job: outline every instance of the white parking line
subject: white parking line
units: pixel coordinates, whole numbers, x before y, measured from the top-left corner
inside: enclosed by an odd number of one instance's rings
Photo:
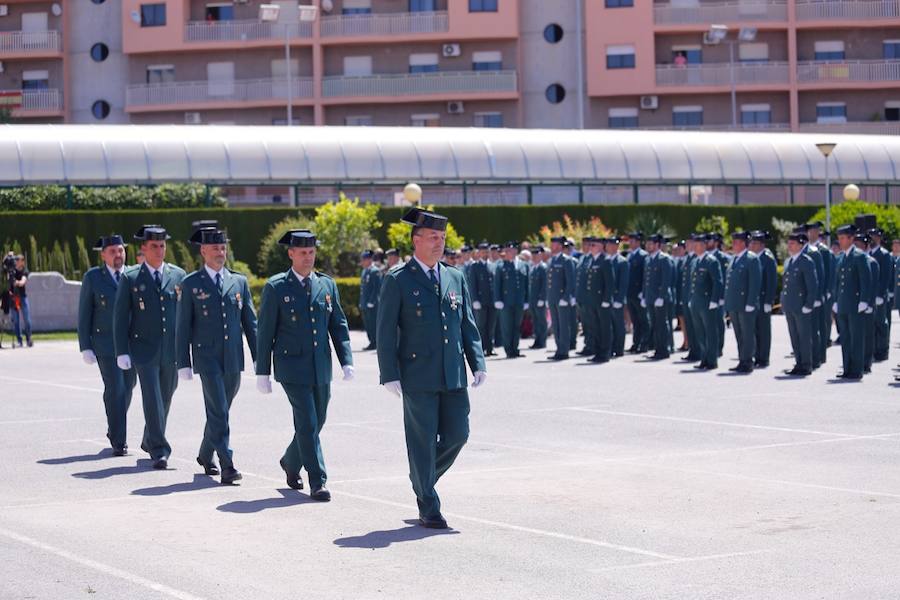
[[[709,555],[694,557],[681,558],[670,560],[653,561],[623,565],[619,565],[589,570],[593,573],[600,573],[621,570],[625,570],[658,566],[664,566],[724,559],[738,557],[757,555],[771,552],[774,550],[757,550],[755,551],[739,552]]]
[[[72,417],[70,418],[40,419],[20,420],[0,421],[0,425],[29,424],[49,423],[60,422],[84,421],[105,419],[105,417]]]
[[[77,386],[48,382],[40,380],[34,380],[0,375],[0,380],[5,380],[20,383],[26,383],[73,390],[99,393],[103,393],[104,390],[100,389],[81,386]]]

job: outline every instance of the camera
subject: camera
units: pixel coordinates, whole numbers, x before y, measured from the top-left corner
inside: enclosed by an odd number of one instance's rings
[[[10,252],[3,258],[2,265],[2,269],[4,272],[11,273],[15,272],[16,268],[16,261],[14,252]]]

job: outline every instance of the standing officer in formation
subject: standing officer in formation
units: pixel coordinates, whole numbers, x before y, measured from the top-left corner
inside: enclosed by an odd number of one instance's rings
[[[700,362],[694,368],[702,370],[713,370],[718,368],[720,330],[718,324],[720,317],[719,310],[723,304],[724,280],[721,263],[710,248],[709,243],[713,234],[695,234],[692,238],[699,248],[704,248],[703,254],[699,256],[692,271],[691,293],[689,306],[694,319],[695,335]]]
[[[870,373],[874,358],[875,327],[875,313],[877,288],[880,281],[880,267],[878,263],[869,253],[869,247],[870,239],[867,233],[860,230],[854,237],[854,244],[864,255],[871,274],[871,282],[869,295],[866,299],[868,306],[863,316],[863,321],[865,325],[864,340],[864,374]]]
[[[592,238],[592,255],[591,266],[588,273],[586,305],[594,335],[593,349],[594,355],[589,361],[600,364],[610,361],[613,348],[613,329],[612,310],[613,296],[615,292],[615,279],[613,261],[605,252],[605,244],[607,240],[600,238]]]
[[[835,273],[835,258],[828,247],[821,240],[821,235],[824,224],[820,221],[806,223],[806,234],[809,240],[809,245],[817,250],[823,262],[823,281],[819,283],[824,290],[823,304],[815,311],[819,317],[818,326],[819,332],[820,356],[825,360],[827,353],[827,349],[831,344],[831,330],[832,316],[829,308],[832,302],[832,291]]]
[[[707,248],[711,252],[712,256],[718,260],[723,279],[730,263],[731,259],[722,249],[723,241],[723,236],[719,233],[711,233],[707,235]],[[723,353],[724,343],[724,336],[726,327],[724,301],[724,294],[719,300],[719,306],[716,324],[718,332],[718,356],[721,357]]]
[[[687,253],[682,259],[678,282],[678,293],[684,326],[684,335],[688,353],[684,360],[688,362],[699,362],[701,358],[699,351],[699,346],[694,340],[696,333],[696,327],[694,321],[694,316],[690,308],[693,271],[698,257],[697,244],[694,239],[689,238],[685,242]],[[699,254],[704,253],[700,250]]]
[[[361,264],[362,270],[360,282],[360,295],[359,306],[369,344],[365,347],[364,351],[376,349],[376,331],[377,307],[382,278],[381,270],[373,263],[374,253],[370,250],[366,250],[361,253]]]
[[[669,255],[662,251],[662,247],[666,240],[661,234],[653,234],[647,240],[646,247],[647,255],[645,259],[643,268],[644,276],[641,297],[641,307],[650,314],[651,342],[654,352],[649,358],[653,360],[662,360],[669,357],[669,343],[671,336],[671,322],[669,318],[669,306],[673,300],[671,292],[674,279],[673,264]]]
[[[751,236],[750,248],[759,258],[761,271],[759,309],[756,321],[756,348],[754,366],[758,368],[765,368],[769,366],[771,349],[771,318],[777,290],[777,262],[772,252],[766,247],[765,242],[771,238],[768,231],[752,231]],[[829,332],[831,315],[828,314]]]
[[[441,502],[433,486],[452,465],[468,438],[470,405],[467,390],[466,361],[474,375],[474,388],[479,386],[486,380],[486,369],[479,333],[474,319],[468,287],[460,272],[439,263],[445,245],[447,217],[414,208],[404,214],[403,221],[412,225],[413,259],[403,267],[388,274],[384,281],[378,318],[378,359],[381,384],[403,400],[404,420],[411,481],[417,498],[420,524],[427,528],[444,529],[448,525],[440,512]]]
[[[126,438],[127,432],[126,419],[136,381],[134,370],[122,370],[117,366],[113,335],[113,312],[116,295],[123,276],[126,245],[119,234],[99,238],[93,249],[100,251],[104,266],[90,268],[84,275],[79,299],[78,328],[79,348],[86,364],[98,364],[104,386],[103,400],[107,419],[107,435],[115,456],[126,456],[128,448]]]
[[[748,249],[750,232],[737,232],[732,236],[735,255],[729,265],[726,276],[725,289],[725,309],[730,317],[738,348],[739,360],[738,365],[728,370],[740,373],[752,373],[756,350],[756,321],[762,274],[758,256]]]
[[[857,228],[853,225],[847,225],[837,229],[838,239],[842,252],[836,264],[836,272],[833,310],[837,316],[838,329],[841,339],[843,370],[836,376],[840,379],[857,381],[862,379],[864,366],[864,344],[865,334],[864,315],[869,306],[866,300],[870,295],[872,285],[871,272],[866,259],[867,255],[856,248],[853,243]]]
[[[647,253],[640,245],[644,235],[640,232],[634,232],[627,235],[625,239],[629,246],[629,252],[627,258],[629,266],[629,283],[627,291],[627,305],[632,324],[632,345],[629,349],[628,353],[641,353],[649,350],[650,336],[650,324],[646,308],[642,305],[643,295],[642,290],[644,282],[644,270]]]
[[[784,371],[786,375],[803,377],[811,375],[813,369],[814,351],[814,338],[812,331],[817,325],[814,316],[815,303],[820,287],[814,261],[810,255],[802,250],[809,240],[805,232],[796,231],[788,237],[788,250],[789,256],[784,263],[781,297],[782,310],[785,315],[796,365],[792,369]]]
[[[244,369],[243,331],[255,363],[257,347],[257,321],[246,276],[225,269],[228,239],[225,232],[213,227],[196,230],[189,241],[198,246],[205,265],[184,278],[178,297],[176,337],[178,375],[181,379],[191,380],[196,372],[201,378],[206,414],[206,424],[197,460],[207,475],[218,475],[219,469],[214,462],[213,453],[218,455],[221,467],[221,484],[233,484],[242,479],[242,475],[234,466],[230,440],[229,414],[232,403],[240,387],[241,374]]]
[[[678,349],[679,352],[684,352],[689,350],[689,336],[684,307],[686,302],[683,293],[685,285],[685,276],[691,255],[687,249],[687,242],[684,240],[679,240],[673,248],[672,257],[675,273],[673,285],[674,298],[672,316],[675,320],[682,333],[682,344]]]
[[[182,293],[182,281],[186,274],[181,268],[165,263],[166,242],[170,237],[164,228],[158,225],[143,225],[133,237],[140,242],[145,261],[142,265],[126,270],[117,291],[114,311],[113,332],[118,367],[126,371],[134,367],[141,385],[145,424],[145,430],[141,448],[151,455],[153,469],[166,469],[171,448],[165,436],[167,420],[172,398],[178,383],[175,350],[175,329],[177,317],[177,299]]]
[[[275,380],[281,383],[292,406],[295,433],[280,461],[288,486],[294,489],[303,489],[300,468],[305,468],[309,477],[310,497],[318,501],[329,501],[332,497],[326,486],[327,476],[320,440],[320,434],[326,420],[332,376],[331,341],[341,364],[345,380],[353,379],[354,373],[347,321],[341,306],[337,286],[332,278],[314,270],[318,241],[310,230],[291,230],[278,241],[287,247],[292,266],[287,272],[275,275],[267,281],[262,293],[259,315],[256,374],[258,391],[269,395],[272,390],[270,376],[273,361]],[[390,273],[395,273],[404,267],[399,267]]]
[[[389,248],[385,253],[385,258],[386,262],[383,270],[386,272],[400,265],[401,261],[400,257],[399,250],[395,248]]]
[[[577,319],[581,322],[584,339],[584,346],[577,354],[584,356],[591,356],[595,354],[595,336],[592,309],[587,306],[589,293],[587,288],[589,272],[594,259],[593,256],[594,236],[583,236],[582,241],[582,254],[576,261],[576,311]],[[577,326],[573,331],[577,331]]]
[[[818,248],[807,242],[803,249],[804,253],[808,254],[814,261],[819,289],[814,305],[813,320],[814,326],[811,331],[813,339],[813,370],[817,369],[826,361],[826,348],[822,339],[823,334],[821,325],[822,311],[827,310],[825,305],[826,287],[825,282],[826,278],[825,261]],[[802,233],[808,237],[808,227],[804,224],[795,229],[795,232]]]
[[[519,349],[521,326],[524,310],[528,310],[528,287],[527,266],[523,277],[523,269],[524,265],[517,260],[518,242],[508,242],[502,253],[503,260],[495,267],[494,278],[494,307],[498,312],[500,323],[504,350],[507,358],[516,358],[521,357]]]
[[[502,263],[502,247],[498,244],[491,244],[489,265],[492,279],[492,286],[491,290],[492,298],[490,305],[489,319],[489,323],[492,333],[492,348],[503,346],[501,325],[499,312],[494,306],[496,299],[494,296],[495,288],[493,282],[497,275],[497,269]]]
[[[626,330],[624,313],[627,300],[627,292],[629,288],[629,282],[630,270],[628,260],[619,253],[620,237],[611,237],[605,241],[605,250],[608,258],[611,262],[614,276],[614,283],[615,287],[612,296],[612,308],[611,315],[613,335],[611,357],[622,357],[624,353]]]
[[[477,245],[477,259],[471,266],[468,273],[467,281],[470,285],[470,292],[472,300],[472,307],[483,346],[484,356],[493,356],[493,333],[491,316],[494,310],[493,289],[493,271],[492,266],[488,261],[489,257],[490,243],[482,242]]]
[[[528,301],[534,326],[534,342],[530,349],[542,349],[546,347],[546,341],[548,333],[547,308],[547,265],[544,260],[545,250],[543,246],[536,246],[533,250],[531,268],[529,274],[529,286]]]
[[[871,240],[869,254],[877,263],[879,267],[879,280],[873,283],[875,288],[874,327],[873,353],[875,362],[881,362],[888,359],[890,340],[890,306],[888,302],[889,298],[892,294],[894,283],[894,262],[889,252],[882,246],[883,232],[877,228],[872,228],[868,233]]]
[[[574,310],[575,294],[575,280],[576,276],[575,261],[564,253],[565,236],[551,237],[551,259],[548,266],[547,285],[547,297],[556,347],[556,351],[551,360],[568,360],[572,342],[576,333],[572,329],[572,321],[570,313]]]

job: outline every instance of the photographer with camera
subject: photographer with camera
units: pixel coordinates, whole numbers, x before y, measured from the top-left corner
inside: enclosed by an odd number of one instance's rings
[[[4,295],[3,301],[3,312],[8,312],[11,317],[18,347],[23,347],[22,333],[24,333],[28,348],[33,346],[29,303],[27,298],[26,285],[29,273],[26,268],[24,256],[9,252],[3,259],[2,268],[7,280],[7,291]]]

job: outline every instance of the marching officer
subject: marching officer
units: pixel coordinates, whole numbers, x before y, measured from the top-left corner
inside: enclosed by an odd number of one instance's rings
[[[121,235],[114,235],[99,238],[93,250],[99,250],[104,266],[90,268],[84,275],[80,294],[78,320],[79,347],[85,364],[98,364],[104,386],[103,400],[107,419],[107,435],[115,456],[126,456],[128,448],[126,438],[127,433],[126,420],[136,380],[134,370],[122,370],[117,366],[113,335],[113,310],[118,287],[123,277],[126,244]]]
[[[878,264],[880,273],[878,282],[873,285],[876,293],[873,319],[874,323],[874,362],[880,362],[888,359],[890,336],[890,313],[889,298],[893,293],[894,278],[893,273],[893,260],[889,252],[882,246],[883,232],[877,228],[873,228],[868,233],[871,240],[869,254]]]
[[[872,285],[870,268],[866,259],[867,255],[854,247],[854,236],[857,230],[855,225],[844,225],[837,230],[838,240],[843,253],[836,266],[836,274],[833,310],[837,316],[838,327],[841,340],[843,371],[836,376],[840,379],[857,381],[862,379],[864,366],[864,346],[865,334],[864,315],[869,306],[867,300],[870,295]]]
[[[274,377],[284,388],[293,409],[294,435],[279,463],[285,473],[287,485],[293,489],[304,489],[299,470],[304,467],[308,474],[311,498],[318,501],[331,501],[331,495],[326,486],[327,474],[319,436],[326,420],[332,376],[332,342],[346,382],[354,377],[354,371],[347,321],[340,302],[337,285],[330,276],[314,270],[318,242],[312,231],[300,229],[287,232],[278,242],[287,247],[292,266],[287,272],[274,275],[265,283],[259,309],[256,371],[258,392],[269,395],[272,390],[270,375],[274,363]]]
[[[205,265],[184,278],[178,300],[176,335],[178,377],[189,381],[196,372],[201,378],[206,414],[206,424],[197,460],[207,475],[216,475],[220,472],[214,461],[214,452],[218,455],[221,467],[221,484],[229,485],[241,480],[243,476],[234,466],[230,440],[229,414],[232,403],[240,387],[241,374],[244,369],[244,349],[241,333],[246,337],[254,362],[257,349],[257,321],[246,276],[225,269],[228,239],[224,231],[211,227],[196,230],[190,239],[191,244],[198,245]]]
[[[547,310],[547,265],[544,260],[545,248],[539,245],[533,249],[531,268],[529,274],[529,288],[528,301],[534,326],[534,342],[530,349],[545,349],[548,331]]]
[[[379,297],[382,278],[381,270],[373,264],[374,253],[370,250],[366,250],[361,253],[361,264],[362,270],[360,282],[360,294],[359,307],[369,344],[365,347],[364,351],[376,349],[376,326],[378,297]]]
[[[140,241],[145,263],[125,271],[117,291],[114,311],[113,332],[118,367],[126,371],[134,368],[140,381],[145,422],[145,430],[141,448],[151,455],[153,469],[167,469],[171,448],[165,436],[167,420],[172,398],[178,383],[176,364],[175,341],[177,314],[177,301],[182,293],[182,281],[187,274],[181,268],[165,263],[166,242],[170,237],[164,228],[158,225],[144,225],[135,233],[134,239]]]
[[[724,292],[724,279],[721,263],[710,248],[709,241],[715,241],[712,234],[695,234],[694,239],[701,247],[705,245],[705,251],[697,260],[692,273],[690,309],[693,313],[700,363],[693,367],[700,370],[713,370],[718,368],[719,346],[719,331],[718,322],[721,318],[719,312]]]
[[[759,309],[756,321],[756,348],[754,366],[758,368],[764,368],[769,366],[771,347],[771,317],[777,290],[777,262],[772,252],[766,247],[765,242],[771,238],[769,231],[752,231],[751,236],[750,249],[759,257],[761,272],[760,295],[758,305]],[[831,316],[829,311],[829,331]]]
[[[493,299],[493,270],[491,265],[488,261],[490,246],[489,242],[480,242],[477,247],[477,260],[471,265],[466,282],[471,284],[470,290],[473,311],[483,346],[484,356],[494,356],[491,314],[494,310]]]
[[[466,362],[474,375],[474,388],[479,386],[486,380],[486,368],[478,330],[474,320],[468,287],[461,273],[439,262],[446,239],[447,217],[413,207],[404,215],[403,221],[412,224],[413,259],[403,267],[390,273],[383,283],[378,320],[378,359],[381,384],[402,399],[411,482],[417,498],[420,524],[426,528],[445,529],[447,524],[441,513],[441,502],[434,488],[437,481],[452,465],[468,438],[470,405],[467,391]]]
[[[575,262],[563,252],[566,237],[559,236],[551,238],[551,259],[548,266],[547,285],[547,297],[556,347],[556,351],[551,360],[564,360],[569,358],[572,337],[577,333],[572,330],[572,322],[570,313],[574,310],[573,304],[575,300]]]
[[[521,326],[524,310],[529,309],[528,300],[527,276],[523,279],[519,263],[516,258],[519,243],[509,241],[502,252],[502,262],[495,267],[494,280],[494,306],[498,313],[501,327],[504,350],[507,358],[517,358],[521,356],[519,349]]]
[[[758,256],[748,249],[750,232],[735,232],[732,236],[735,255],[730,263],[726,274],[725,291],[725,309],[730,317],[738,348],[739,360],[738,365],[728,370],[740,373],[752,373],[756,350],[756,320],[762,275]]]
[[[647,253],[640,245],[644,235],[640,232],[632,232],[625,237],[625,241],[629,244],[629,252],[627,258],[629,269],[627,296],[627,306],[632,324],[632,345],[629,349],[628,353],[641,353],[648,351],[651,336],[649,318],[646,308],[642,304],[643,296],[642,289],[644,281],[644,270]]]
[[[629,286],[629,264],[626,258],[619,253],[620,238],[614,236],[606,240],[605,247],[607,258],[611,261],[614,278],[614,290],[612,294],[612,305],[611,316],[613,335],[611,357],[620,357],[624,355],[624,350],[626,331],[624,312],[624,307],[627,301],[626,297]]]
[[[591,313],[589,317],[592,324],[594,339],[593,349],[595,354],[589,361],[600,364],[609,362],[613,348],[613,339],[612,306],[615,289],[615,277],[613,267],[613,261],[608,258],[605,252],[605,238],[594,238],[592,248],[593,253],[587,284],[588,295],[586,304]]]
[[[796,231],[788,237],[788,257],[785,262],[781,295],[781,306],[786,318],[795,361],[794,368],[784,371],[786,375],[802,377],[811,375],[813,367],[814,354],[812,329],[818,325],[814,320],[814,310],[820,287],[814,261],[803,249],[808,242],[805,232]]]

